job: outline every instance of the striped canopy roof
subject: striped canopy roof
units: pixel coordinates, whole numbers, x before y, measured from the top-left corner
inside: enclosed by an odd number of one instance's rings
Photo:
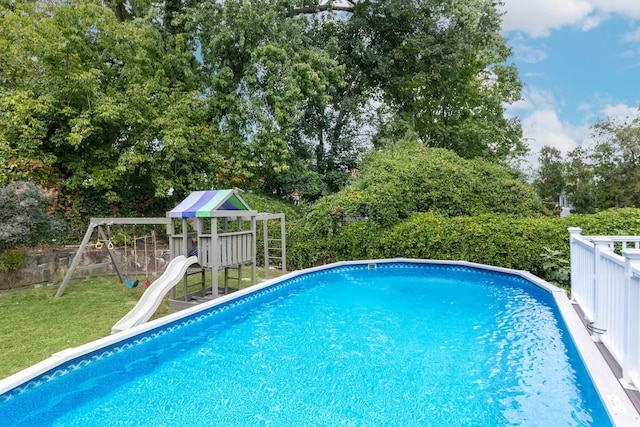
[[[251,211],[250,207],[240,197],[233,189],[223,190],[197,191],[193,192],[177,206],[169,212],[169,218],[179,218],[208,217],[217,216],[214,211]]]

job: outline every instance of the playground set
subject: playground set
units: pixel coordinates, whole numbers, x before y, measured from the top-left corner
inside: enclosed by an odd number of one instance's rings
[[[143,303],[145,299],[155,299],[146,303],[146,312],[157,305],[170,290],[169,303],[173,308],[182,309],[218,297],[220,293],[230,293],[230,280],[238,279],[236,290],[240,289],[243,266],[251,269],[250,279],[253,286],[256,282],[257,242],[257,222],[262,222],[262,241],[265,271],[268,279],[271,260],[279,264],[282,271],[286,272],[285,214],[257,213],[241,197],[238,189],[194,191],[164,217],[132,218],[92,218],[79,248],[55,296],[60,297],[82,261],[83,255],[88,248],[107,251],[112,265],[121,282],[130,288],[138,286],[140,282],[139,274],[144,273],[146,290],[138,304]],[[140,238],[134,234],[129,240],[124,235],[124,254],[117,253],[111,228],[117,226],[146,230]],[[168,241],[168,251],[164,257],[158,257],[158,233],[155,227],[164,227]],[[277,220],[280,224],[279,236],[270,236],[269,220]],[[163,269],[162,275],[152,283],[149,278],[150,264],[156,273]],[[218,273],[223,270],[223,287],[219,288]],[[199,281],[194,284],[188,277],[199,274]],[[183,284],[181,292],[176,289],[181,280]],[[146,233],[147,226],[152,228],[150,235]],[[204,283],[209,274],[211,283]],[[122,259],[125,266],[124,271],[120,264]],[[93,234],[97,234],[97,240],[93,240]],[[153,254],[150,262],[149,251]]]

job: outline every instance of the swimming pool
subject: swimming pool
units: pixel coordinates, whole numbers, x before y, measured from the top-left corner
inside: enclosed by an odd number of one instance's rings
[[[36,368],[44,371],[6,391],[0,388],[0,418],[7,425],[333,425],[465,425],[611,425],[611,421],[574,344],[556,302],[556,292],[504,271],[492,271],[463,263],[436,263],[389,260],[363,263],[347,263],[299,272],[199,307],[58,355],[57,366]]]

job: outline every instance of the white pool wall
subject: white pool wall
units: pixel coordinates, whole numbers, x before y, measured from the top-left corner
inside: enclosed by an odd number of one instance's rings
[[[526,271],[505,268],[463,261],[430,260],[403,258],[386,259],[346,261],[291,272],[204,303],[163,317],[118,333],[91,342],[80,346],[63,350],[54,354],[45,360],[0,381],[0,395],[26,385],[32,380],[72,360],[152,330],[210,309],[216,306],[293,278],[310,273],[343,266],[394,263],[405,263],[461,266],[518,276],[546,290],[551,293],[578,352],[612,421],[616,427],[636,427],[640,425],[640,417],[620,383],[613,373],[587,331],[567,296],[565,291]]]

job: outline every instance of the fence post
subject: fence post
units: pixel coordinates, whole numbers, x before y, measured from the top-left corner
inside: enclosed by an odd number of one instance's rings
[[[568,231],[570,236],[570,277],[571,283],[570,283],[572,298],[571,296],[571,300],[574,304],[576,302],[573,291],[576,287],[575,283],[578,279],[578,275],[576,273],[578,266],[577,267],[578,262],[575,248],[576,242],[575,244],[576,239],[580,238],[581,233],[582,229],[578,227],[568,227]]]
[[[600,274],[607,274],[603,271],[601,264],[602,255],[600,254],[604,251],[611,251],[611,238],[598,238],[591,239],[594,245],[594,269],[593,273],[592,298],[593,315],[592,324],[592,329],[593,333],[592,337],[595,342],[600,342],[600,333],[604,332],[600,327],[600,319],[598,306],[604,298],[604,295],[600,295],[605,291],[601,286],[600,279]]]
[[[621,251],[625,259],[625,291],[624,342],[622,366],[623,376],[622,382],[625,387],[634,388],[634,375],[637,382],[640,381],[638,376],[640,368],[640,323],[639,319],[640,315],[640,280],[634,280],[634,267],[638,268],[640,265],[634,263],[640,263],[640,250],[636,249],[625,249]]]

